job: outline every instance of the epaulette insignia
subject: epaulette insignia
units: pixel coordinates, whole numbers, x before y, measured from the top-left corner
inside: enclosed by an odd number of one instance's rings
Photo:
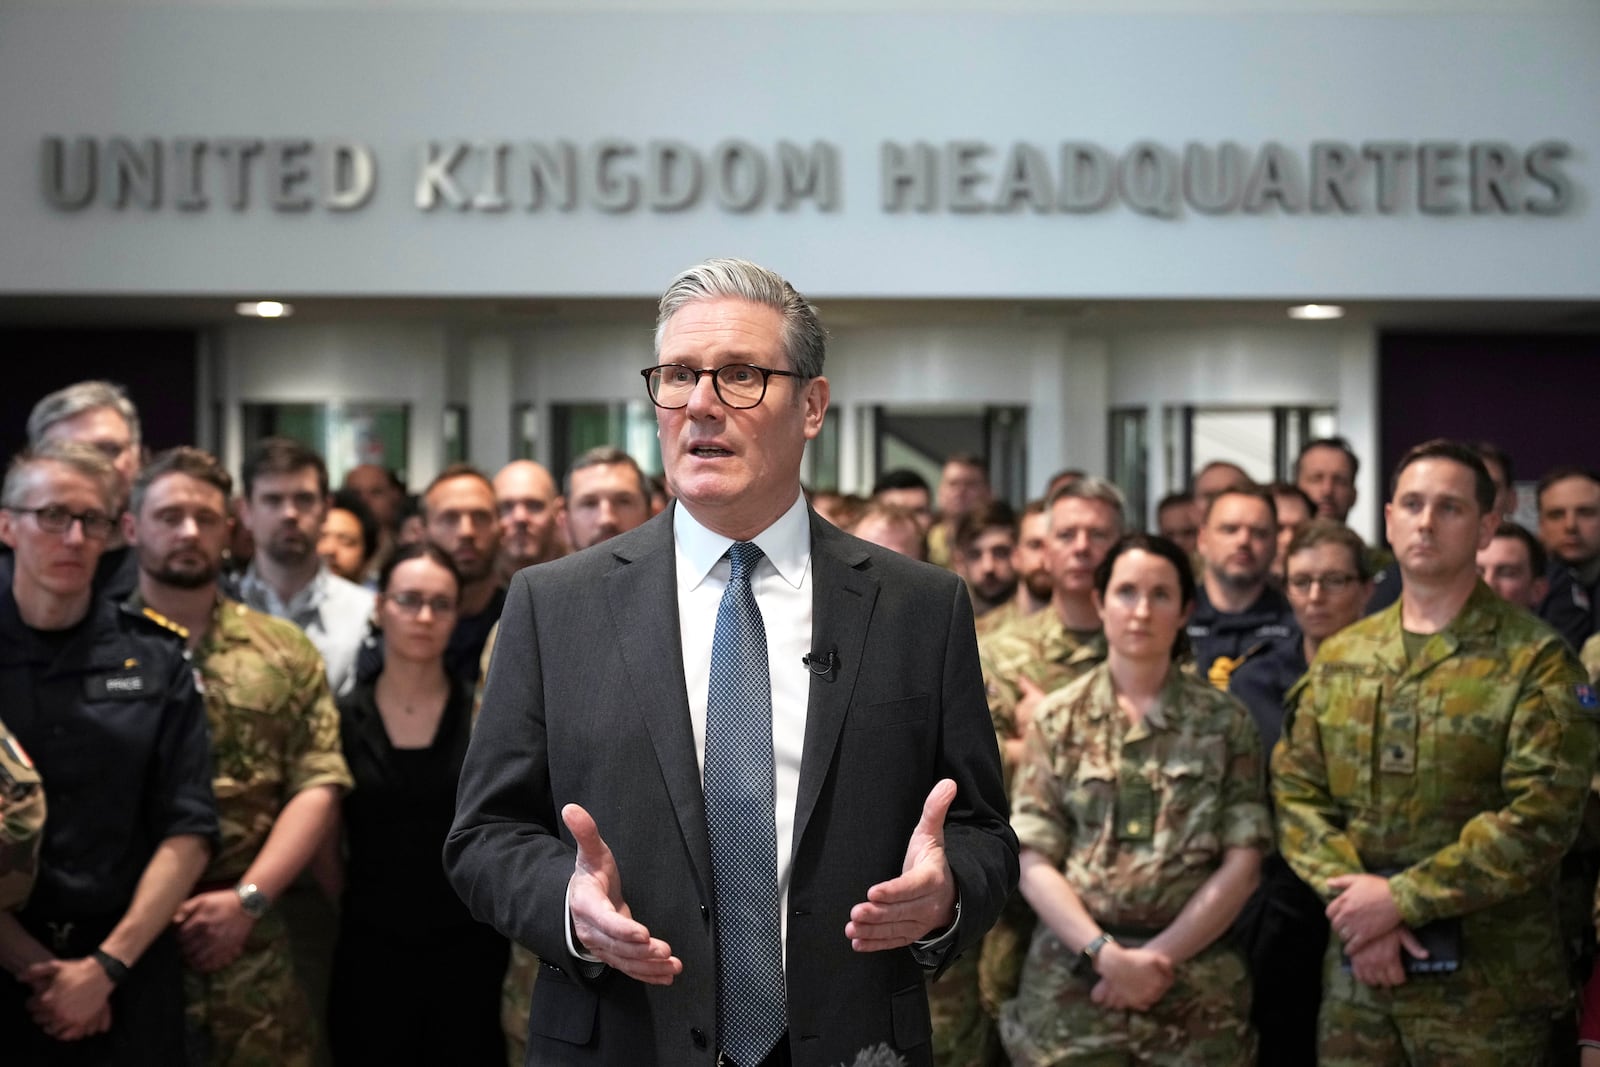
[[[1208,680],[1212,686],[1221,691],[1227,691],[1232,674],[1245,660],[1247,656],[1232,658],[1224,656],[1218,656],[1209,667],[1207,674]]]
[[[155,623],[187,640],[189,636],[189,632],[187,628],[148,607],[144,607],[142,614]]]

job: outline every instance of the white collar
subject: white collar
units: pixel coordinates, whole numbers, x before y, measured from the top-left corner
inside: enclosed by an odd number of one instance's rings
[[[761,550],[783,580],[796,589],[800,588],[808,565],[811,544],[809,514],[803,494],[798,494],[795,503],[771,525],[751,539]],[[690,588],[699,588],[733,543],[732,539],[704,527],[680,501],[674,506],[673,527],[675,543],[681,558],[686,562],[693,581]]]

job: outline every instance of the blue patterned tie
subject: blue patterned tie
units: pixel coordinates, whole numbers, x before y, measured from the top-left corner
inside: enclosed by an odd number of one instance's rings
[[[776,854],[775,779],[770,681],[765,631],[749,578],[763,553],[751,542],[736,542],[730,547],[731,573],[718,610],[711,656],[706,722],[703,785],[711,850],[719,946],[719,1019],[723,1050],[738,1067],[754,1067],[769,1053],[787,1026]]]

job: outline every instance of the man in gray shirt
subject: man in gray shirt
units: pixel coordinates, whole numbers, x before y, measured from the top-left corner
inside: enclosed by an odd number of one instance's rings
[[[240,598],[251,608],[292,621],[302,628],[323,657],[331,690],[340,695],[354,685],[356,656],[366,634],[376,598],[371,591],[333,574],[315,550],[328,506],[328,476],[323,458],[302,444],[285,438],[267,438],[260,443],[244,463],[243,480],[245,495],[241,518],[255,540],[257,551],[239,586]]]

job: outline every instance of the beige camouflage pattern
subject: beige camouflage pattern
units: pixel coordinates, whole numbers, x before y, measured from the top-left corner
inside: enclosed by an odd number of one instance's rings
[[[1027,756],[1018,770],[1012,797],[1012,823],[1020,844],[1055,862],[1092,916],[1103,925],[1155,929],[1165,928],[1219,865],[1226,848],[1272,849],[1272,826],[1264,798],[1259,735],[1247,711],[1235,699],[1173,668],[1156,711],[1131,724],[1117,706],[1109,668],[1103,665],[1042,703],[1029,734]],[[1120,810],[1137,788],[1149,790],[1153,803],[1147,815]],[[1119,839],[1122,830],[1143,840]],[[1042,929],[1034,941],[1050,935]]]
[[[202,883],[235,883],[253,862],[284,805],[303,789],[332,785],[348,791],[354,784],[341,751],[338,712],[328,687],[321,657],[304,633],[293,624],[230,601],[218,601],[209,631],[195,655],[211,732],[221,843],[202,879]],[[288,933],[279,916],[270,913],[254,929],[239,960],[213,975],[188,974],[185,988],[197,998],[189,1001],[190,1018],[208,1030],[212,1067],[298,1067],[310,1063],[316,1035],[305,994],[295,980]]]
[[[1100,1067],[1135,1064],[1170,1065],[1174,1067],[1249,1067],[1256,1062],[1256,1039],[1249,1022],[1250,980],[1242,959],[1233,948],[1219,942],[1175,968],[1173,984],[1150,1012],[1105,1009],[1091,1002],[1092,982],[1074,975],[1070,969],[1076,955],[1042,929],[1031,960],[1038,968],[1030,971],[1025,995],[1006,1004],[1000,1020],[1000,1034],[1006,1056],[1015,1067],[1055,1067],[1073,1064]]]
[[[33,885],[46,815],[46,798],[37,772],[17,741],[0,722],[0,912],[17,908],[25,903]]]
[[[1103,926],[1155,930],[1168,926],[1215,871],[1228,848],[1271,849],[1272,828],[1264,797],[1259,735],[1247,711],[1236,700],[1175,668],[1171,669],[1157,710],[1133,724],[1117,706],[1109,668],[1103,665],[1044,700],[1036,714],[1012,794],[1012,823],[1021,843],[1055,862],[1095,921]],[[1103,1011],[1089,1000],[1091,985],[1071,972],[1076,957],[1047,926],[1036,926],[1016,996],[1001,1006],[1001,1035],[1013,1063],[1122,1062],[1130,1055],[1152,1055],[1151,1062],[1250,1063],[1255,1045],[1249,1025],[1249,979],[1241,958],[1220,943],[1179,967],[1173,988],[1149,1013]]]
[[[954,545],[948,529],[943,523],[935,523],[927,532],[926,538],[927,546],[927,562],[943,568],[953,570]]]
[[[981,1006],[979,994],[979,953],[970,950],[953,961],[935,981],[931,972],[927,975],[926,986],[932,1025],[931,1043],[935,1067],[999,1067],[1003,1060],[993,1021]]]
[[[1372,990],[1339,967],[1336,949],[1327,954],[1324,1003],[1345,1001],[1399,1019],[1425,1016],[1452,1017],[1485,1040],[1503,1029],[1508,1016],[1561,1009],[1570,998],[1558,923],[1556,885],[1560,858],[1573,842],[1596,759],[1596,724],[1580,668],[1557,634],[1532,616],[1504,603],[1480,581],[1456,619],[1407,662],[1398,603],[1326,640],[1306,676],[1285,698],[1290,713],[1272,763],[1282,851],[1295,872],[1325,899],[1332,899],[1327,880],[1339,874],[1395,869],[1389,883],[1405,924],[1415,926],[1450,915],[1463,917],[1462,966],[1455,974],[1414,977],[1393,990]]]
[[[1107,653],[1103,633],[1086,640],[1067,631],[1054,607],[1048,606],[1034,615],[1020,617],[1012,624],[980,640],[980,658],[993,721],[1000,742],[1004,779],[1010,789],[1015,769],[1006,754],[1005,740],[1018,737],[1015,711],[1021,693],[1017,677],[1027,677],[1051,695],[1102,663]],[[1000,1003],[1014,996],[1036,919],[1020,893],[1014,893],[981,945],[979,968],[979,1000],[989,1018],[997,1017]]]
[[[522,1067],[525,1055],[532,996],[537,979],[541,961],[533,951],[512,941],[506,974],[502,987],[501,1024],[507,1039],[508,1067]]]
[[[1588,639],[1583,646],[1580,655],[1582,665],[1592,684],[1600,683],[1600,634],[1596,634]]]
[[[216,972],[206,975],[185,967],[183,979],[188,1030],[197,1036],[207,1064],[234,1067],[311,1067],[315,1034],[306,995],[295,979],[288,931],[279,913],[271,911],[255,924],[237,961]]]
[[[1462,1025],[1460,1014],[1392,1016],[1342,1000],[1324,1000],[1320,1018],[1319,1067],[1405,1067],[1413,1064],[1431,1067],[1545,1067],[1564,1061],[1545,1059],[1552,1021],[1546,1012],[1533,1012],[1497,1018],[1493,1029]]]
[[[1015,713],[1021,694],[1019,678],[1026,677],[1048,694],[1080,677],[1105,659],[1106,651],[1103,635],[1098,632],[1088,639],[1067,631],[1056,611],[1048,607],[1042,611],[1016,619],[1012,624],[997,629],[980,641],[980,660],[992,718],[998,735],[1002,738],[1019,738]],[[1013,768],[1005,767],[1008,783]]]
[[[975,630],[980,639],[1016,623],[1027,616],[1021,614],[1015,597],[976,617],[975,622]]]

